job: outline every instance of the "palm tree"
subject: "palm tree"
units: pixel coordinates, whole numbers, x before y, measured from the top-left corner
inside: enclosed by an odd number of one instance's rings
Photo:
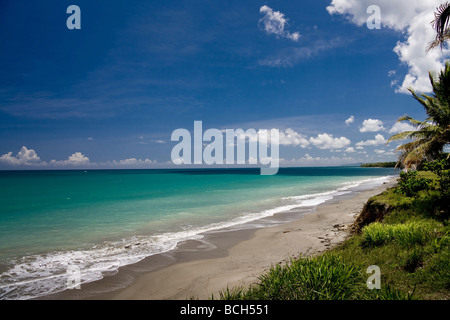
[[[411,116],[406,115],[398,119],[397,122],[407,122],[416,128],[416,130],[402,132],[392,136],[387,143],[398,140],[411,139],[412,141],[398,147],[397,151],[401,152],[397,165],[401,164],[407,169],[413,168],[424,161],[429,161],[437,158],[439,154],[443,152],[444,147],[450,143],[450,62],[447,62],[444,69],[440,73],[436,79],[430,71],[429,76],[433,91],[433,95],[420,94],[420,96],[415,93],[413,89],[409,89],[415,99],[424,107],[428,117],[425,121],[414,120]]]
[[[437,158],[439,154],[443,152],[444,147],[450,143],[450,63],[447,62],[443,71],[442,70],[436,80],[430,71],[429,75],[432,86],[433,92],[431,96],[425,94],[417,95],[411,87],[409,90],[415,99],[424,107],[428,117],[425,121],[414,120],[411,116],[406,115],[398,119],[397,122],[405,121],[417,129],[399,133],[391,137],[388,142],[407,139],[413,140],[396,148],[401,153],[397,165],[401,164],[407,169],[414,167],[424,161],[432,160]],[[450,1],[436,8],[435,19],[431,22],[436,32],[436,39],[429,44],[428,51],[438,46],[442,48],[446,47],[446,43],[450,38]]]
[[[450,30],[449,26],[450,20],[450,2],[445,2],[447,3],[443,4],[436,8],[435,18],[432,22],[433,27],[436,31],[436,36],[435,40],[430,43],[428,47],[428,51],[438,46],[442,48],[446,45],[446,41],[450,39]]]

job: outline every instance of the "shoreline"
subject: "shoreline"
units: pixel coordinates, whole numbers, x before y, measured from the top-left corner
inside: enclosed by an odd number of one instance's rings
[[[135,264],[121,267],[117,273],[111,276],[106,276],[100,280],[82,285],[80,290],[73,289],[38,298],[40,300],[88,299],[101,300],[169,300],[202,299],[218,298],[220,290],[241,286],[247,286],[257,281],[258,277],[276,264],[284,264],[292,258],[297,258],[301,255],[308,256],[319,254],[344,241],[349,235],[348,227],[352,224],[369,198],[396,184],[396,177],[383,184],[368,190],[356,191],[349,196],[335,199],[319,205],[312,212],[304,213],[299,219],[273,226],[255,229],[224,230],[205,233],[203,240],[186,240],[176,249],[170,252],[151,256]],[[296,214],[295,210],[288,214]]]

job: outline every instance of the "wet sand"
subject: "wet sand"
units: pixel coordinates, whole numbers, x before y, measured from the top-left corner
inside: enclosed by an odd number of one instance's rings
[[[276,264],[288,262],[292,258],[315,255],[321,253],[345,240],[349,235],[349,228],[369,198],[382,192],[395,184],[396,178],[374,189],[352,193],[351,197],[340,198],[320,205],[307,214],[302,213],[301,218],[274,226],[256,229],[227,230],[205,234],[203,239],[184,242],[174,251],[149,257],[138,263],[121,268],[117,274],[105,277],[101,280],[83,285],[80,290],[72,289],[40,299],[92,299],[109,300],[113,299],[130,300],[144,300],[207,299],[219,296],[219,291],[238,286],[246,286],[257,281],[258,276],[267,271]],[[296,211],[287,213],[295,217]]]

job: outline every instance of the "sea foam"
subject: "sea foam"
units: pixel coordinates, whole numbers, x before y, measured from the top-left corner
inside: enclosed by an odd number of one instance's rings
[[[82,250],[57,251],[48,253],[31,255],[9,261],[7,270],[0,274],[0,299],[29,299],[63,291],[68,288],[69,267],[76,266],[80,271],[80,285],[101,279],[106,275],[114,275],[120,267],[138,262],[147,257],[173,250],[182,242],[188,240],[202,239],[205,233],[231,228],[242,227],[247,223],[270,217],[282,212],[288,212],[294,209],[314,207],[340,196],[348,194],[356,190],[362,190],[372,188],[389,180],[392,176],[385,176],[344,183],[337,189],[324,192],[285,197],[280,200],[281,205],[256,212],[243,212],[240,216],[224,221],[190,228],[180,231],[149,235],[132,236],[118,241],[105,241],[88,249]]]

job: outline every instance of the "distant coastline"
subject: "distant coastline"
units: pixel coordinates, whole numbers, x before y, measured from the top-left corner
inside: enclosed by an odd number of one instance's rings
[[[395,168],[397,164],[397,162],[393,161],[395,162],[383,162],[367,163],[363,163],[359,166],[364,167],[374,167],[391,168],[389,167]]]

